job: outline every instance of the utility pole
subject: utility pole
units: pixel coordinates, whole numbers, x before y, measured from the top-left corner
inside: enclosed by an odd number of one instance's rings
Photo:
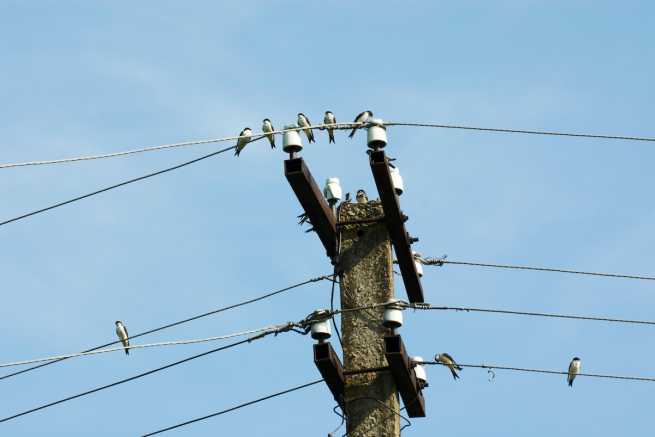
[[[383,222],[384,211],[380,202],[370,202],[365,204],[353,203],[342,204],[337,222],[372,221],[365,224],[341,225],[341,238],[339,262],[341,302],[343,312],[341,322],[343,337],[344,368],[348,371],[387,367],[384,338],[387,330],[382,326],[384,307],[367,310],[348,312],[348,309],[384,303],[394,297],[392,251],[389,234]],[[400,431],[399,400],[395,382],[390,371],[374,371],[360,374],[346,374],[344,392],[348,437],[399,437]]]
[[[297,130],[285,131],[283,150],[291,155],[284,163],[285,175],[304,210],[304,214],[318,236],[340,277],[343,364],[327,339],[331,336],[329,325],[324,316],[331,314],[327,309],[313,312],[312,337],[318,341],[313,348],[314,362],[334,398],[343,409],[347,423],[347,434],[351,437],[400,437],[400,423],[399,392],[409,417],[426,417],[422,390],[427,384],[424,371],[408,354],[396,329],[402,325],[402,313],[393,301],[394,295],[392,246],[395,251],[406,292],[411,303],[423,303],[424,299],[416,258],[410,247],[419,239],[410,236],[405,227],[408,217],[400,210],[399,197],[405,189],[399,172],[382,150],[387,144],[386,129],[382,121],[375,118],[367,129],[367,144],[369,148],[369,163],[380,197],[379,201],[360,203],[342,202],[338,209],[338,218],[334,213],[334,199],[341,200],[341,190],[337,179],[329,178],[322,195],[303,158],[296,156],[302,149],[301,137]],[[360,307],[380,305],[366,310]]]

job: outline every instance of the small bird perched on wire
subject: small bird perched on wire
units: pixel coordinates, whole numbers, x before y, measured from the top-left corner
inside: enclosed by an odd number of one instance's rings
[[[356,199],[357,203],[362,204],[368,203],[368,199],[367,195],[365,191],[361,189],[359,189],[356,194]]]
[[[271,148],[273,149],[276,147],[275,144],[275,139],[274,135],[269,132],[271,132],[275,130],[270,120],[270,119],[267,118],[263,120],[262,131],[266,133],[266,137],[268,138]]]
[[[445,353],[435,355],[435,362],[443,364],[449,368],[455,380],[459,379],[459,375],[458,375],[456,370],[462,371],[462,369],[449,354]]]
[[[240,132],[239,137],[240,137],[237,141],[236,147],[235,150],[235,156],[239,156],[241,152],[245,147],[251,140],[252,136],[252,130],[248,127],[246,127]]]
[[[302,113],[298,113],[298,126],[306,129],[303,129],[308,139],[309,143],[315,142],[314,135],[312,129],[309,129],[309,126],[311,126],[311,123],[307,117]]]
[[[326,111],[325,113],[324,120],[324,124],[335,124],[337,123],[336,119],[334,115],[331,111]],[[334,128],[327,128],[329,139],[329,143],[335,143],[334,134]]]
[[[126,355],[129,355],[129,348],[130,344],[129,339],[129,335],[127,330],[123,323],[121,321],[117,321],[115,322],[116,328],[116,333],[118,337],[122,344],[123,344]]]
[[[581,369],[581,362],[579,358],[578,357],[574,357],[571,362],[569,366],[567,380],[569,386],[572,387],[574,379],[575,379],[576,375],[580,373]]]
[[[367,110],[357,115],[354,120],[353,123],[363,123],[367,121],[369,119],[373,117],[373,113],[372,112]],[[355,134],[356,130],[362,126],[355,126],[349,135],[349,138],[352,138]]]

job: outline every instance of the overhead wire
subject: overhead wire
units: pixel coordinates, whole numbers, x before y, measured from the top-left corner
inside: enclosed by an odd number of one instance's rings
[[[583,271],[568,269],[540,267],[520,265],[483,263],[464,261],[455,261],[442,258],[436,258],[426,257],[428,258],[416,257],[422,264],[430,266],[442,266],[446,264],[493,268],[506,269],[524,270],[561,273],[593,276],[619,278],[641,280],[655,281],[655,276],[635,275],[599,272]]]
[[[432,123],[402,122],[389,121],[382,124],[386,126],[422,127],[503,133],[524,134],[554,136],[601,139],[610,140],[620,140],[650,142],[655,142],[655,138],[638,136],[608,135],[551,131],[480,127],[450,124]],[[238,135],[202,140],[197,140],[137,148],[123,151],[58,159],[30,161],[0,164],[0,169],[57,164],[103,159],[171,149],[198,145],[238,140],[243,137]],[[305,127],[288,128],[265,132],[253,133],[252,138],[261,139],[268,134],[278,135],[290,131],[298,131],[308,129],[317,130],[323,130],[327,128],[339,130],[349,130],[355,127],[360,128],[370,124],[370,122],[352,122],[348,123],[318,124]]]
[[[59,202],[52,205],[17,216],[0,222],[0,226],[3,226],[56,208],[88,198],[114,189],[172,171],[198,162],[228,151],[233,149],[237,146],[231,146],[176,165],[154,172],[118,183],[112,185],[86,194],[75,197],[71,199]]]
[[[239,341],[179,360],[169,364],[108,384],[98,387],[52,402],[0,419],[1,423],[45,409],[53,406],[85,396],[110,388],[156,373],[179,365],[211,354],[218,352],[243,344],[252,342],[273,334],[277,335],[285,332],[294,331],[304,333],[300,331],[296,331],[295,327],[302,327],[304,322],[302,321],[297,323],[290,322],[282,325],[278,325],[268,330]]]
[[[38,406],[0,419],[0,423],[2,423],[63,403],[107,389],[147,376],[201,357],[237,346],[242,344],[251,342],[253,340],[249,338],[224,346],[174,362],[131,377],[119,380],[115,382],[91,389],[75,395],[69,396],[65,398]]]
[[[405,304],[410,308],[421,310],[440,310],[445,311],[468,312],[491,313],[509,315],[516,315],[553,318],[594,321],[599,321],[615,323],[630,324],[655,325],[655,321],[650,321],[614,318],[560,314],[552,313],[534,312],[507,310],[470,307],[440,306],[434,306],[427,304]]]
[[[267,331],[274,328],[272,325],[267,327],[245,331],[242,331],[224,335],[195,339],[169,341],[116,347],[85,352],[72,353],[34,359],[10,362],[0,364],[0,368],[10,367],[50,361],[89,356],[106,353],[128,350],[173,346],[196,344],[224,340]]]
[[[531,130],[481,127],[460,125],[429,123],[395,122],[384,122],[385,126],[427,127],[434,128],[449,129],[505,133],[526,134],[552,136],[603,139],[614,140],[642,141],[645,142],[655,142],[655,138],[651,137],[631,136],[609,135],[582,133],[561,132],[555,131]]]
[[[236,303],[181,320],[163,325],[131,336],[128,338],[133,339],[161,331],[193,321],[243,306],[251,304],[294,289],[306,285],[324,280],[330,279],[332,275],[322,275],[270,292],[260,296]],[[62,358],[5,375],[0,376],[0,381],[12,377],[44,367],[68,359]],[[120,343],[120,339],[88,349],[82,352],[89,352],[115,345]]]
[[[494,370],[503,370],[520,372],[545,374],[568,375],[568,371],[559,371],[529,368],[515,367],[485,364],[462,364],[458,362],[457,365],[466,368],[474,368]],[[630,376],[606,374],[578,373],[575,375],[577,376],[608,379],[623,380],[646,382],[655,382],[655,378],[649,377]],[[422,361],[415,364],[428,365],[435,365],[448,366],[445,364],[440,362],[428,361]]]
[[[193,419],[151,432],[142,435],[142,437],[147,437],[159,434],[178,428],[211,418],[231,412],[254,404],[287,394],[296,391],[318,384],[324,381],[322,378],[308,383],[297,386],[246,402],[234,406],[211,414]]]

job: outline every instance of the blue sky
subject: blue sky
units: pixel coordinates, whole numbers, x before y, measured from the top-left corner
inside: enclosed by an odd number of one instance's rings
[[[317,122],[328,108],[343,122],[365,108],[388,120],[652,136],[655,8],[650,2],[561,1],[433,2],[64,2],[0,2],[0,133],[4,163],[118,151],[139,146],[235,135],[247,124],[257,130],[266,116],[279,128],[301,111]],[[300,207],[282,175],[283,153],[258,142],[236,159],[228,154],[0,228],[0,271],[3,286],[1,362],[80,350],[115,339],[113,321],[121,319],[135,333],[330,272],[330,265],[318,240],[295,225]],[[628,273],[653,273],[653,148],[651,144],[405,128],[389,129],[389,153],[397,158],[407,186],[402,201],[411,233],[420,237],[416,249],[428,256],[449,255],[450,259],[540,265]],[[318,378],[308,337],[285,335],[236,348],[0,425],[2,435],[138,435]],[[428,368],[430,386],[425,392],[428,418],[415,420],[405,435],[430,436],[439,431],[460,435],[640,435],[650,421],[651,385],[580,378],[571,391],[564,377],[498,372],[492,383],[485,372],[466,368],[456,384],[445,369]],[[462,361],[564,370],[573,355],[581,356],[586,372],[655,376],[652,328],[489,315],[407,312],[402,334],[411,353],[428,357],[445,350]],[[642,282],[446,266],[426,269],[423,283],[427,301],[439,305],[467,305],[653,320],[653,286]],[[1,220],[225,147],[219,144],[79,164],[0,170]],[[196,345],[74,359],[1,382],[0,416],[5,416],[204,351],[212,346]],[[169,433],[173,435],[325,435],[339,424],[328,389],[321,385]],[[143,338],[143,342],[213,336],[300,318],[329,304],[329,284],[324,281],[266,301]],[[323,136],[302,152],[318,181],[338,175],[346,191],[374,190],[361,133],[351,142],[340,132],[334,146]],[[405,297],[401,281],[396,283],[398,296]]]

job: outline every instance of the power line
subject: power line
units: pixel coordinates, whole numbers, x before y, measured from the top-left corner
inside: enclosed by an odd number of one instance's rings
[[[458,366],[469,368],[476,368],[494,370],[504,370],[520,372],[537,373],[545,374],[568,375],[568,372],[528,368],[512,367],[495,365],[481,364],[463,364],[457,363]],[[578,373],[575,377],[580,376],[596,378],[637,381],[646,382],[655,382],[655,378],[648,377],[628,376],[605,374]],[[447,365],[439,362],[422,362],[418,364],[429,365],[440,365],[445,366]]]
[[[244,403],[229,408],[221,411],[197,418],[184,422],[143,435],[142,437],[148,437],[178,428],[197,422],[211,418],[237,410],[266,400],[280,396],[318,384],[324,381],[322,378],[305,384],[294,387]]]
[[[323,280],[330,279],[331,275],[324,275],[318,277],[312,278],[302,282],[294,284],[284,288],[270,292],[266,294],[244,301],[201,314],[185,319],[158,327],[130,336],[130,340],[147,335],[203,318],[212,315],[260,301],[305,285]],[[1,376],[0,380],[2,380],[43,367],[65,360],[66,358],[61,358],[9,374]],[[121,340],[117,340],[105,344],[88,349],[82,352],[90,352],[107,347],[119,344]]]
[[[237,146],[232,146],[202,156],[186,162],[135,178],[124,181],[71,199],[54,204],[50,206],[27,213],[4,221],[0,222],[0,226],[6,225],[13,222],[57,208],[107,191],[136,182],[140,181],[178,169],[195,163],[233,149]]]
[[[590,316],[569,315],[552,313],[530,312],[507,310],[492,309],[469,307],[432,306],[428,304],[406,304],[407,307],[422,310],[436,310],[466,312],[495,313],[500,314],[555,318],[581,320],[610,322],[628,324],[655,325],[655,321],[648,321],[625,319],[610,318]]]
[[[277,327],[261,333],[252,337],[198,354],[186,358],[136,375],[71,396],[52,402],[0,419],[1,423],[38,411],[72,400],[116,386],[162,371],[175,366],[224,350],[246,343],[250,343],[271,334],[278,334],[282,332],[288,332],[298,325],[293,323],[289,323],[281,327]]]
[[[91,155],[49,160],[31,161],[0,164],[0,169],[57,164],[103,159],[149,152],[213,143],[237,140],[242,137],[237,135],[219,138],[181,142],[177,143],[165,144],[103,154]],[[497,128],[492,128],[447,124],[403,122],[395,122],[391,121],[382,123],[387,126],[424,127],[435,128],[480,131],[503,133],[511,133],[569,137],[638,141],[655,142],[655,138],[634,136],[605,135],[561,132]],[[252,137],[259,139],[268,134],[278,135],[288,131],[297,131],[306,129],[323,130],[327,128],[339,130],[347,130],[357,127],[363,127],[370,124],[366,122],[360,123],[350,123],[320,124],[310,126],[276,130],[268,133],[262,132],[253,133]]]
[[[0,368],[17,366],[49,361],[60,360],[71,358],[88,356],[112,352],[137,349],[195,344],[218,341],[268,331],[277,327],[272,326],[267,327],[218,336],[196,339],[170,341],[136,345],[131,345],[126,348],[122,346],[113,348],[103,349],[86,352],[73,353],[41,358],[11,362],[0,364]]]
[[[60,164],[83,161],[97,160],[130,155],[148,152],[165,150],[190,146],[238,140],[243,137],[238,135],[212,139],[199,140],[151,146],[141,148],[103,154],[80,156],[76,157],[48,160],[30,161],[0,164],[0,169],[14,168],[18,167]],[[298,131],[306,129],[324,129],[328,127],[339,130],[350,129],[355,125],[361,126],[365,123],[338,123],[330,125],[323,124],[300,128],[292,128],[272,131],[268,133],[260,132],[252,134],[251,138],[255,138],[249,142],[253,142],[263,138],[268,134],[281,134],[288,131]],[[230,149],[237,147],[233,146]]]
[[[169,368],[198,358],[252,341],[250,338],[249,338],[199,354],[187,358],[140,374],[105,385],[93,389],[49,403],[0,419],[0,423],[8,421],[37,411],[72,400],[134,380]]]
[[[435,128],[479,131],[495,132],[502,133],[510,133],[555,136],[587,138],[636,141],[655,142],[655,138],[634,136],[603,135],[599,134],[575,133],[551,131],[528,130],[499,128],[493,128],[446,124],[424,123],[384,122],[386,126],[428,127]]]
[[[596,272],[580,271],[567,269],[549,268],[519,265],[497,264],[482,263],[463,261],[454,261],[441,258],[418,258],[422,264],[427,265],[441,266],[447,264],[470,266],[509,269],[526,270],[548,272],[552,272],[583,275],[618,278],[642,280],[647,280],[651,281],[655,280],[655,277],[651,276],[631,275],[610,273]]]

